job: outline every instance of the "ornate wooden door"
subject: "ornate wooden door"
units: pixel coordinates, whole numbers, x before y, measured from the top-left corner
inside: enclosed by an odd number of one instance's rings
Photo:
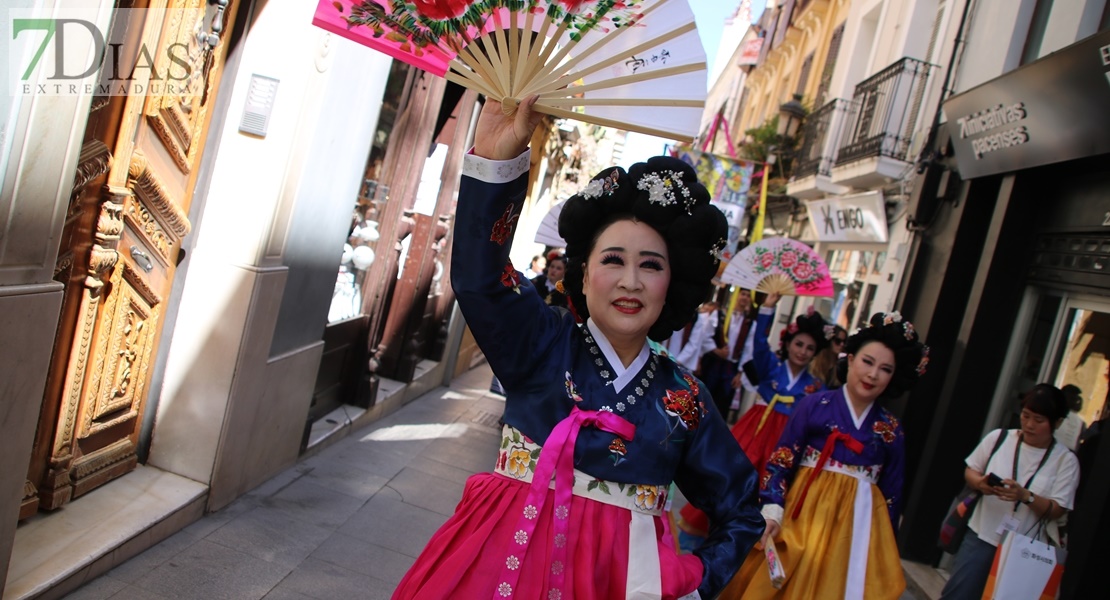
[[[165,92],[94,97],[65,227],[55,278],[66,286],[62,311],[21,511],[21,519],[41,509],[54,509],[135,468],[150,376],[181,244],[191,227],[187,216],[228,42],[219,40],[226,24],[232,23],[237,3],[224,0],[153,0],[165,9],[116,10],[112,36],[126,41],[121,52],[155,68],[136,71],[150,79],[177,69],[180,87],[162,86]]]

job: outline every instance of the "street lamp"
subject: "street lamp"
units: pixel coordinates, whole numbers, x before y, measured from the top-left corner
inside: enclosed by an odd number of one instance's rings
[[[778,134],[780,138],[794,138],[797,132],[799,125],[806,115],[805,109],[801,103],[802,94],[794,94],[793,99],[779,106]]]

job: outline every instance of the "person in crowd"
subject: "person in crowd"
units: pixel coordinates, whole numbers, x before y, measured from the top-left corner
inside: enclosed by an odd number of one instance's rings
[[[685,368],[653,351],[648,342],[664,340],[692,319],[699,303],[708,295],[728,226],[689,166],[674,158],[656,157],[625,170],[617,166],[602,171],[564,205],[559,225],[569,259],[563,283],[584,322],[578,325],[568,311],[549,307],[508,261],[515,215],[527,191],[528,145],[540,116],[531,109],[537,97],[530,97],[508,116],[497,101],[487,100],[479,118],[473,152],[465,158],[454,239],[452,282],[461,308],[477,342],[506,390],[503,436],[494,472],[470,477],[455,512],[432,538],[398,586],[393,598],[499,598],[601,600],[645,598],[715,597],[762,532],[755,470],[739,450],[702,384]],[[677,555],[661,513],[672,481],[688,497],[697,499],[718,526],[696,555]]]
[[[726,328],[722,316],[712,337],[713,347],[701,355],[699,374],[709,390],[721,416],[729,414],[732,402],[738,395],[746,379],[740,371],[740,365],[752,358],[755,314],[750,291],[740,289],[734,311]],[[680,511],[678,521],[680,547],[686,551],[693,551],[708,535],[709,523],[706,514],[688,502]]]
[[[567,295],[560,285],[565,275],[567,264],[567,256],[558,253],[549,259],[543,274],[530,280],[546,303],[552,306],[568,308]]]
[[[874,315],[867,326],[847,339],[840,377],[845,386],[812,394],[798,401],[767,466],[760,492],[766,524],[762,545],[774,543],[786,577],[778,590],[772,585],[763,551],[753,551],[722,596],[722,600],[784,598],[898,598],[906,588],[895,537],[901,509],[904,472],[904,433],[897,419],[880,404],[883,399],[895,397],[912,388],[925,370],[929,350],[920,342],[912,324],[896,313]]]
[[[815,355],[827,346],[831,331],[820,314],[810,309],[782,331],[778,352],[772,351],[768,339],[776,305],[780,298],[778,294],[770,294],[758,312],[753,345],[753,363],[759,380],[756,404],[733,426],[732,433],[750,460],[762,474],[767,461],[774,449],[797,400],[822,388],[821,382],[810,373],[808,368]]]
[[[532,257],[528,270],[524,272],[525,277],[531,280],[546,274],[546,258],[542,255],[536,255]]]
[[[719,323],[719,308],[716,302],[708,301],[701,304],[698,308],[695,320],[689,323],[683,328],[673,334],[667,341],[667,350],[679,364],[698,375],[701,355],[715,347],[714,333]]]
[[[1063,445],[1056,442],[1053,433],[1068,413],[1068,403],[1062,391],[1051,385],[1042,383],[1037,385],[1023,397],[1019,430],[993,430],[984,437],[966,460],[965,482],[983,494],[973,511],[968,523],[968,530],[955,556],[950,576],[940,596],[945,600],[979,599],[982,595],[1003,530],[1012,530],[1026,535],[1041,521],[1047,521],[1045,531],[1051,543],[1061,542],[1060,529],[1064,518],[1074,505],[1080,470],[1076,456]],[[1005,436],[1000,446],[991,454],[1000,436]]]
[[[1062,386],[1061,390],[1067,401],[1069,412],[1061,424],[1055,429],[1054,438],[1073,452],[1077,450],[1080,440],[1086,431],[1087,425],[1079,414],[1083,407],[1083,394],[1081,389],[1077,386],[1070,384]]]
[[[745,454],[761,475],[797,400],[820,389],[821,383],[806,369],[816,353],[827,344],[824,318],[814,312],[808,312],[782,331],[779,353],[772,352],[768,339],[775,306],[781,296],[770,294],[760,309],[754,326],[753,361],[760,380],[756,404],[730,429]],[[684,549],[696,548],[700,542],[710,531],[712,521],[692,499],[680,512],[679,527],[681,531],[680,542]]]
[[[725,417],[729,414],[732,402],[741,383],[740,365],[753,357],[756,314],[750,290],[739,290],[732,315],[727,319],[721,318],[715,334],[715,348],[701,357],[701,375],[712,395],[720,413]]]
[[[833,335],[829,340],[829,346],[817,354],[809,366],[810,373],[819,380],[826,389],[835,389],[843,385],[837,374],[839,359],[847,338],[847,331],[839,325],[833,325]]]

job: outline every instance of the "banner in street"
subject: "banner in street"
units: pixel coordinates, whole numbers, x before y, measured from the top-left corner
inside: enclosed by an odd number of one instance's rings
[[[725,214],[729,227],[729,237],[722,258],[727,261],[736,253],[743,224],[743,219],[747,206],[747,197],[756,163],[703,152],[687,148],[676,148],[673,155],[695,168],[700,182],[707,188],[714,204]]]

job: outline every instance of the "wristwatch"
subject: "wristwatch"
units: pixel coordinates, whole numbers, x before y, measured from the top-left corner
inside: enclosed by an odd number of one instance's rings
[[[1034,501],[1035,496],[1034,495],[1030,489],[1028,499],[1023,502],[1028,505],[1032,505]]]

